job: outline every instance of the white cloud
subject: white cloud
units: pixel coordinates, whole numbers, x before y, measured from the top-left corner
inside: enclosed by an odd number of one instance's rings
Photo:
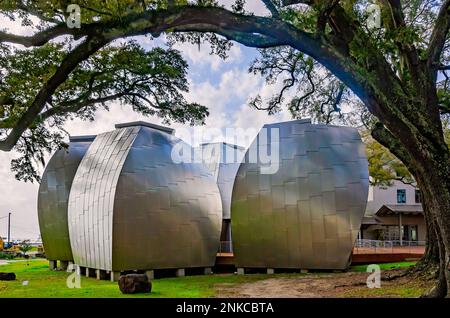
[[[231,120],[236,128],[253,128],[257,133],[264,124],[292,120],[290,113],[285,108],[280,112],[274,115],[269,115],[267,111],[254,109],[249,107],[248,103],[245,103],[240,106],[238,110],[232,114],[232,120]],[[282,86],[282,82],[278,82],[273,85],[268,85],[261,80],[257,90],[251,91],[249,97],[254,97],[259,94],[263,101],[266,101],[274,95],[280,92]],[[294,92],[290,92],[285,95],[287,101],[294,96]],[[241,145],[242,146],[248,147],[252,139],[246,141],[246,143]]]
[[[196,45],[188,43],[175,43],[174,48],[182,52],[183,56],[189,59],[193,66],[210,67],[212,71],[219,71],[221,67],[227,64],[231,64],[237,62],[241,59],[242,55],[242,51],[239,45],[234,44],[228,52],[227,54],[228,56],[225,60],[216,55],[210,55],[211,49],[209,44],[202,44],[200,47]]]
[[[24,26],[17,22],[18,21],[13,21],[8,18],[4,16],[0,16],[2,21],[1,20],[1,24],[0,29],[4,28],[7,31],[14,34],[19,35],[30,35],[36,32],[36,30],[32,27],[28,26]],[[37,18],[32,17],[31,19],[34,23],[38,22]]]
[[[255,15],[259,15],[263,16],[268,14],[269,12],[261,0],[247,0],[244,9],[247,11],[254,13]],[[234,1],[236,0],[219,0],[219,4],[220,4],[224,5],[227,9],[231,9],[231,5],[236,2]]]

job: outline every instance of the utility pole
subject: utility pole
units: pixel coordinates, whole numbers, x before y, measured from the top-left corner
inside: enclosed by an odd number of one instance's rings
[[[11,223],[10,225],[11,217],[11,213],[9,213],[8,216],[8,249],[10,246],[10,227]]]

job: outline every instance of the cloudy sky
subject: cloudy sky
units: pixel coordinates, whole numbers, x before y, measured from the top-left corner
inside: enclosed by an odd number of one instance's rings
[[[258,54],[257,50],[235,44],[229,53],[229,58],[224,61],[217,57],[209,55],[209,48],[190,45],[178,45],[177,47],[189,63],[189,73],[190,91],[187,95],[188,101],[201,103],[209,108],[210,115],[206,122],[206,128],[253,128],[256,132],[265,123],[288,119],[289,115],[285,112],[269,117],[265,112],[249,109],[247,101],[259,93],[263,97],[269,97],[276,91],[278,85],[270,86],[265,85],[264,80],[259,77],[248,73],[248,68],[251,62]],[[38,185],[16,181],[10,169],[10,160],[18,155],[14,152],[8,153],[0,152],[0,235],[5,237],[7,233],[7,219],[3,217],[12,211],[12,224],[11,231],[12,239],[38,239],[39,231],[37,216],[37,197]],[[77,120],[67,123],[66,128],[71,135],[97,134],[114,129],[115,123],[143,120],[155,123],[162,123],[158,118],[144,117],[132,112],[128,107],[112,103],[109,112],[99,111],[96,115],[96,119],[93,123]],[[0,17],[2,27],[17,34],[27,34],[31,31]],[[247,10],[260,14],[266,14],[265,10],[259,1],[248,1]],[[155,42],[143,37],[135,38],[148,48],[155,46]],[[178,129],[178,135],[185,127],[173,123],[172,128]],[[222,3],[228,5],[232,0],[223,0]]]

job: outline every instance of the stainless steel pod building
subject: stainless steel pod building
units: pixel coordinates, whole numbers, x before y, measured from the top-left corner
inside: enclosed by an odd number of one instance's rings
[[[172,154],[177,145],[183,144],[184,149],[191,149],[179,139],[173,136],[171,129],[141,122],[116,125],[116,130],[98,135],[83,158],[73,182],[69,203],[69,233],[75,263],[83,267],[109,271],[140,270],[148,270],[170,268],[209,267],[214,265],[219,242],[222,213],[220,194],[217,186],[208,170],[202,164],[190,163],[175,163],[172,159]]]
[[[368,190],[368,164],[365,154],[365,149],[357,130],[353,128],[311,124],[308,119],[265,125],[247,152],[245,159],[239,168],[233,191],[231,212],[233,233],[233,244],[236,266],[240,268],[286,268],[309,269],[345,269],[348,265],[353,245],[360,227],[366,206]],[[267,145],[271,145],[272,166],[279,167],[268,174],[267,161],[261,162],[262,155],[267,155]],[[259,148],[257,160],[251,161],[256,156],[251,152]]]
[[[218,186],[221,195],[223,218],[222,224],[221,239],[220,237],[221,244],[219,252],[232,252],[231,235],[231,204],[232,192],[236,175],[245,154],[245,148],[227,143],[223,142],[216,142],[202,144],[196,149],[202,153],[196,155],[201,156],[201,157],[204,164],[212,174]]]
[[[67,212],[69,196],[70,191],[75,174],[80,163],[95,136],[83,136],[81,137],[71,137],[68,149],[62,149],[57,151],[50,159],[42,176],[40,186],[38,192],[38,217],[41,236],[45,249],[46,256],[49,260],[72,261],[73,259],[70,243]]]

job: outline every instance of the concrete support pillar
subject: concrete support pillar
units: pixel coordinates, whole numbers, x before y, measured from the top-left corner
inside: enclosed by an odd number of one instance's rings
[[[204,267],[204,274],[207,275],[211,275],[212,273],[212,269],[210,267],[206,267],[205,269]]]
[[[245,273],[245,269],[243,268],[237,268],[237,274],[240,275],[244,275]]]
[[[111,282],[117,282],[119,280],[120,276],[120,272],[112,272],[114,271],[110,272],[110,278]]]
[[[82,269],[81,267],[76,265],[71,262],[69,262],[69,266],[73,265],[72,266],[74,267],[72,267],[75,271],[78,276],[81,276],[82,274]]]
[[[61,259],[60,264],[60,269],[66,271],[68,267],[69,262],[67,261],[62,261]]]
[[[57,261],[55,260],[49,260],[49,266],[50,270],[55,270],[57,267]]]
[[[109,278],[107,272],[107,271],[99,269],[96,269],[95,271],[96,275],[96,279],[99,280],[107,280]]]
[[[152,280],[154,279],[154,271],[152,270],[147,270],[146,272],[145,270],[145,274],[150,282]]]
[[[399,232],[400,246],[404,245],[403,244],[403,238],[402,223],[402,215],[403,214],[399,213]]]
[[[90,275],[91,269],[87,267],[85,269],[85,273],[86,277],[90,277]]]
[[[271,275],[274,274],[274,269],[272,268],[267,268],[267,274]]]
[[[183,268],[179,268],[181,269],[177,269],[176,272],[176,277],[184,277],[185,275],[185,269]]]

